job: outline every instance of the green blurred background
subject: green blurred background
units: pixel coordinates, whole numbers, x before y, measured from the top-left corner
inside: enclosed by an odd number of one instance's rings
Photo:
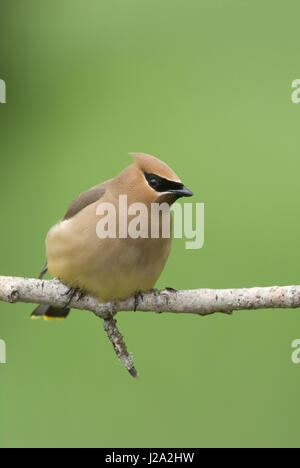
[[[0,0],[0,77],[7,83],[7,104],[0,105],[1,275],[37,276],[45,260],[44,239],[50,227],[62,217],[70,201],[82,191],[119,173],[130,161],[128,151],[139,151],[157,155],[170,164],[195,193],[194,201],[206,203],[205,247],[198,251],[185,251],[184,240],[176,240],[168,263],[157,287],[192,288],[204,287],[219,288],[299,284],[300,219],[299,214],[299,137],[300,105],[291,104],[292,81],[299,77],[299,2],[248,1],[186,0]],[[61,323],[28,320],[33,306],[0,304],[0,336],[7,344],[7,365],[0,365],[0,447],[197,447],[300,446],[300,417],[299,400],[300,366],[291,364],[291,342],[300,336],[299,310],[273,310],[238,312],[231,317],[217,315],[205,318],[147,313],[120,313],[118,321],[141,375],[135,382],[117,360],[98,319],[88,312],[73,311],[69,319]]]

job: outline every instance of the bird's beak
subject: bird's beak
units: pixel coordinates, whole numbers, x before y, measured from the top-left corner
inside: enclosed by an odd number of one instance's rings
[[[185,187],[181,188],[183,189],[173,190],[169,191],[172,193],[173,193],[179,197],[177,198],[184,197],[190,197],[194,195],[192,191]]]

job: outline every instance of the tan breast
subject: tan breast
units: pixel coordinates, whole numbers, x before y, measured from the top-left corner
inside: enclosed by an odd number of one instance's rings
[[[153,288],[163,269],[169,256],[171,245],[171,238],[167,239],[160,238],[156,239],[134,239],[130,238],[120,239],[99,239],[96,233],[96,226],[100,219],[96,214],[96,210],[100,202],[98,201],[88,206],[71,219],[63,221],[50,230],[46,242],[48,264],[51,275],[58,278],[63,282],[71,287],[80,289],[97,297],[100,301],[117,300],[124,299],[140,291],[146,291]],[[114,196],[109,191],[101,198],[101,203],[108,201],[115,204],[118,215],[118,205]]]

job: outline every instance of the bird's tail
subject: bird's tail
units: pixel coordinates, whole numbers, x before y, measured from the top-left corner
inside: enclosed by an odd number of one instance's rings
[[[57,319],[61,320],[65,319],[68,315],[70,311],[70,309],[64,308],[58,308],[51,306],[44,305],[40,305],[32,312],[31,317],[33,319],[38,319],[42,317],[46,320],[52,320]],[[48,265],[46,264],[41,273],[38,279],[42,279],[47,272],[48,270]]]
[[[56,319],[61,320],[65,319],[68,315],[70,311],[70,309],[62,308],[58,308],[51,306],[44,305],[40,305],[32,312],[31,317],[33,319],[38,319],[42,317],[46,320],[52,320]]]

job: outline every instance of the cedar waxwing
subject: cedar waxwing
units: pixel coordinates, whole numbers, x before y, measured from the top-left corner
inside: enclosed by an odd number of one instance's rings
[[[168,238],[163,237],[161,231],[162,215],[158,217],[159,233],[156,238],[151,237],[151,204],[164,203],[168,210],[178,198],[193,196],[192,192],[186,189],[178,177],[166,164],[155,157],[140,153],[132,153],[135,163],[122,171],[117,177],[92,188],[78,197],[70,206],[63,220],[51,229],[47,236],[46,242],[47,264],[41,274],[40,279],[49,270],[50,274],[58,279],[70,288],[70,298],[64,309],[41,305],[33,312],[32,317],[37,319],[43,315],[45,319],[64,318],[70,313],[68,307],[76,291],[94,296],[102,302],[122,300],[134,295],[153,289],[167,261],[170,251],[172,236]],[[116,218],[116,228],[120,227],[120,215],[125,215],[127,226],[132,218],[132,213],[120,213],[119,201],[121,195],[127,195],[127,204],[142,203],[149,209],[147,213],[147,227],[149,236],[135,238],[118,235],[114,238],[100,238],[97,234],[97,225],[100,219],[99,212],[109,203],[115,208]]]

